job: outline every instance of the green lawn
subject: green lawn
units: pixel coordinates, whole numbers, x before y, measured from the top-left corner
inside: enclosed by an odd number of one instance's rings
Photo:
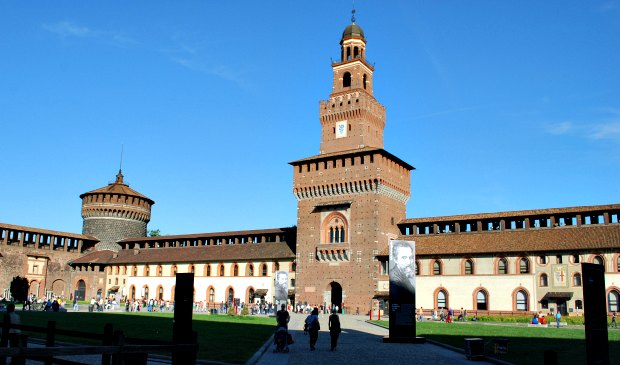
[[[198,357],[202,359],[232,363],[244,363],[260,348],[273,332],[275,320],[270,318],[251,316],[203,315],[194,315],[193,328],[198,333],[199,351]],[[61,313],[28,311],[24,312],[18,311],[22,324],[27,325],[46,327],[48,320],[55,320],[58,329],[63,329],[97,333],[103,333],[104,323],[111,323],[115,330],[122,330],[126,337],[171,341],[173,313],[127,313],[123,312],[113,313],[106,312],[100,313],[69,312]],[[62,341],[94,344],[92,340],[60,337],[56,339]]]
[[[584,328],[532,328],[527,326],[504,323],[458,323],[448,324],[441,322],[417,322],[416,327],[417,335],[459,348],[464,348],[464,338],[476,337],[483,338],[486,345],[485,350],[487,356],[491,356],[517,364],[543,364],[545,350],[556,350],[559,364],[586,364],[585,333]],[[620,358],[620,330],[608,330],[610,363],[615,363],[615,359]],[[498,356],[493,354],[494,347],[492,342],[493,338],[509,338],[508,354]],[[390,324],[386,321],[372,321],[387,328]]]

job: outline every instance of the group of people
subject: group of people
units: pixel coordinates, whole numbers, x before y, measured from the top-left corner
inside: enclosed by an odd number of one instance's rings
[[[533,315],[532,319],[530,320],[530,324],[539,325],[546,325],[548,324],[548,320],[546,316],[541,312],[535,312]],[[562,316],[560,311],[556,311],[555,315],[550,314],[551,317],[552,315],[552,320],[555,319],[556,327],[559,328],[561,324],[561,318]]]
[[[319,311],[319,307],[314,307],[307,316],[304,321],[304,334],[309,334],[309,339],[310,351],[315,351],[320,329]],[[336,349],[339,337],[342,330],[337,310],[334,308],[331,312],[328,321],[328,327],[330,334],[331,342],[330,351],[336,351]],[[283,303],[280,310],[276,314],[276,332],[284,327],[288,332],[288,324],[290,320],[290,315],[286,309],[286,307]],[[301,313],[303,313],[304,307]]]
[[[22,309],[25,310],[39,310],[59,312],[60,310],[64,311],[65,304],[65,300],[61,297],[54,296],[48,297],[38,298],[34,295],[29,295],[24,302]]]
[[[299,303],[295,305],[295,313],[304,313],[309,314],[316,308],[319,312],[325,314],[333,312],[340,313],[344,313],[344,304],[342,309],[338,305],[334,304],[331,305],[331,309],[327,304],[312,305],[307,303]]]
[[[469,320],[468,313],[466,309],[461,308],[457,314],[452,308],[445,309],[441,307],[439,310],[433,309],[431,316],[431,320],[436,321],[441,321],[447,323],[451,323],[455,320],[454,318],[456,315],[456,320],[463,322]],[[425,319],[423,307],[416,312],[416,321],[422,321]],[[477,321],[477,316],[475,313],[471,320],[473,321]]]

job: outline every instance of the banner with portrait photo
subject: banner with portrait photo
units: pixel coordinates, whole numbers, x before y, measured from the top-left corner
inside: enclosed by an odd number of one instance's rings
[[[274,296],[275,300],[275,304],[279,306],[281,304],[286,304],[288,297],[288,271],[277,271],[275,278],[275,292]]]
[[[391,240],[389,244],[389,288],[390,338],[403,337],[415,337],[415,316],[416,312],[415,301],[415,241],[409,241]]]

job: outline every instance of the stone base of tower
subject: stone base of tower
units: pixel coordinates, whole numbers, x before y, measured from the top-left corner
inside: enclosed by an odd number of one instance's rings
[[[384,337],[383,338],[383,342],[386,343],[407,343],[418,344],[422,344],[426,343],[426,338],[424,337],[394,337],[386,336]]]

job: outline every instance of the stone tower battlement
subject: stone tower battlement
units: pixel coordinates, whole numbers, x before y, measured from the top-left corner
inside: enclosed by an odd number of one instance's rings
[[[147,233],[147,226],[151,216],[151,209],[154,201],[132,189],[124,183],[122,171],[118,172],[115,182],[109,184],[105,187],[88,192],[80,195],[82,202],[83,234],[93,236],[101,241],[96,245],[96,250],[109,250],[118,251],[121,247],[116,243],[124,239],[134,237],[145,237]]]

